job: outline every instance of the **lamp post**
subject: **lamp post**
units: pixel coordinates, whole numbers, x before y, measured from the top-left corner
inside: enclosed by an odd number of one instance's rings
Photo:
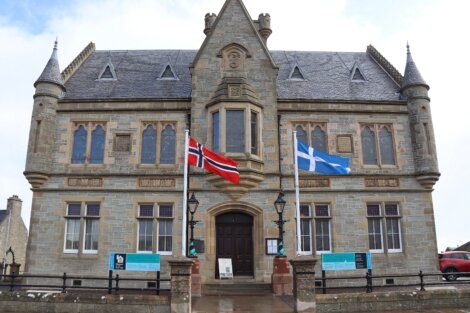
[[[285,256],[285,252],[283,244],[283,233],[284,235],[283,225],[285,224],[286,220],[283,219],[283,213],[286,203],[286,202],[283,198],[284,195],[281,191],[278,196],[278,197],[274,203],[274,206],[278,215],[278,220],[274,222],[278,225],[279,232],[278,253],[278,257],[283,257]]]
[[[188,223],[190,227],[190,238],[189,249],[189,253],[188,257],[193,258],[197,258],[194,240],[194,227],[198,222],[199,221],[194,221],[194,215],[196,211],[199,204],[199,202],[196,198],[193,192],[188,202],[188,208],[191,215],[190,221]]]

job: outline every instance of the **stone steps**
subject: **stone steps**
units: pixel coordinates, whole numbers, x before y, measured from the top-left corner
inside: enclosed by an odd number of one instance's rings
[[[202,295],[221,295],[225,296],[234,295],[265,295],[272,294],[271,285],[270,283],[235,283],[231,284],[223,283],[213,283],[209,284],[204,284],[202,287]]]

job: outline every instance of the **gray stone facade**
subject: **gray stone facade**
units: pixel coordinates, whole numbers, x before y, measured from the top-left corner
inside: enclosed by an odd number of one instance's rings
[[[11,248],[15,257],[15,262],[21,265],[20,271],[24,271],[26,248],[28,235],[28,231],[21,217],[22,203],[21,199],[15,195],[9,198],[8,198],[6,210],[0,210],[0,268],[6,253],[11,246]],[[13,261],[10,253],[6,258],[6,263],[9,264]]]
[[[366,203],[395,203],[399,205],[400,251],[373,253],[374,273],[399,273],[437,270],[437,248],[431,191],[439,176],[426,83],[422,80],[409,53],[407,65],[412,80],[404,78],[371,45],[366,52],[333,54],[317,52],[298,52],[269,51],[266,44],[271,31],[269,20],[253,21],[240,0],[227,0],[217,17],[210,15],[205,26],[206,39],[198,51],[135,51],[125,55],[115,51],[97,51],[91,43],[61,75],[58,71],[56,49],[43,74],[36,85],[25,175],[33,187],[33,199],[27,257],[27,270],[32,273],[106,274],[109,252],[137,252],[139,203],[173,204],[173,231],[172,256],[181,256],[182,205],[184,149],[184,130],[189,128],[192,137],[209,148],[213,146],[212,112],[219,112],[222,121],[229,110],[243,110],[245,115],[245,151],[240,153],[226,152],[226,123],[220,123],[220,151],[239,162],[240,185],[234,185],[194,167],[190,167],[189,192],[195,192],[200,203],[195,218],[200,221],[196,226],[195,237],[204,241],[204,252],[199,254],[202,282],[214,281],[216,268],[216,217],[226,212],[242,212],[253,217],[253,272],[255,281],[270,282],[274,256],[266,254],[265,239],[277,237],[276,214],[273,204],[281,190],[285,193],[286,204],[285,247],[288,258],[295,257],[295,204],[292,135],[296,125],[318,123],[326,126],[327,152],[351,157],[351,174],[346,176],[324,176],[301,171],[301,202],[306,204],[325,203],[330,205],[331,252],[370,250]],[[75,253],[64,253],[67,204],[73,202],[84,206],[87,202],[100,203],[97,253],[84,253],[83,245],[86,217],[80,217],[79,246]],[[172,124],[176,132],[176,164],[141,164],[142,134],[145,123],[151,122],[161,132],[163,125]],[[360,126],[365,124],[391,124],[395,165],[364,165]],[[106,134],[103,163],[98,164],[71,164],[75,128],[78,123],[102,124]],[[131,147],[129,152],[117,152],[113,149],[116,134],[130,134]],[[250,111],[257,114],[257,152],[250,151]],[[116,80],[100,81],[99,76],[110,61],[114,64]],[[178,78],[172,81],[158,78],[168,62]],[[337,140],[341,134],[351,139],[351,151],[342,153]],[[358,66],[365,77],[363,82],[354,82],[350,72]],[[288,78],[294,66],[299,66],[304,77],[303,81]],[[381,217],[383,242],[387,242],[386,221]],[[166,260],[171,256],[163,256],[163,270],[168,271]],[[316,240],[312,222],[312,243]],[[157,152],[161,144],[157,138]]]

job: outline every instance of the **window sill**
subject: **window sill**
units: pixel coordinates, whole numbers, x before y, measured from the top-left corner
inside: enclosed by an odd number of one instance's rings
[[[330,251],[316,251],[317,256],[318,255],[327,254],[331,254],[332,253],[331,249]]]
[[[377,254],[384,254],[384,250],[369,250],[370,253]]]
[[[98,253],[98,251],[96,250],[83,250],[82,254],[87,255],[97,255]]]
[[[313,255],[312,252],[313,251],[302,251],[298,254],[304,256],[309,256]]]
[[[67,255],[74,254],[78,254],[78,250],[65,250],[64,249],[63,254],[69,254]]]
[[[163,251],[158,251],[155,253],[162,255],[168,256],[172,256],[173,254],[173,252]]]
[[[150,251],[141,251],[137,250],[136,253],[147,254],[151,254],[154,252]]]

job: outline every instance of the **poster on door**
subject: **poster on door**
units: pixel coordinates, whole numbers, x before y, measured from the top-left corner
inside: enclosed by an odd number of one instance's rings
[[[218,258],[219,272],[219,278],[222,279],[226,278],[228,279],[232,278],[233,280],[233,275],[232,260],[229,258]]]

